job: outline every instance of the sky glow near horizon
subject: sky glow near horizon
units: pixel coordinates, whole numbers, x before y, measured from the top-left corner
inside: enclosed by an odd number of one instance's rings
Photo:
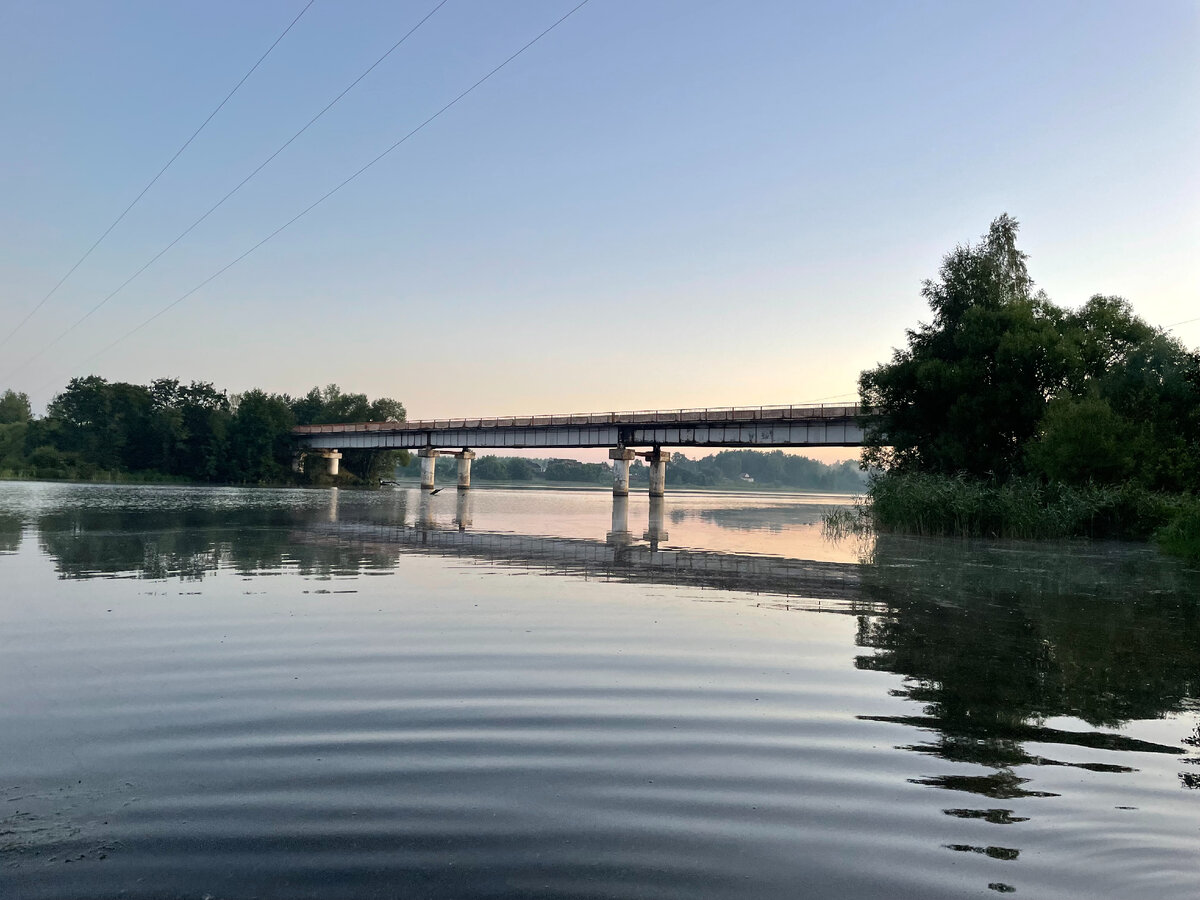
[[[0,352],[0,387],[28,392],[38,410],[74,375],[144,383],[161,376],[298,394],[317,384],[403,400],[413,418],[789,403],[853,397],[859,371],[886,359],[927,311],[919,287],[955,244],[975,241],[1001,211],[1018,217],[1032,275],[1055,303],[1074,307],[1095,293],[1123,295],[1153,325],[1200,318],[1200,4],[1191,2],[954,4],[592,1],[491,80],[349,186],[253,254],[110,352],[93,355],[242,253],[444,105],[575,5],[576,0],[500,4],[453,0],[221,209],[68,337],[25,364],[229,190],[437,4],[318,1],[106,241]],[[4,3],[0,47],[6,141],[0,143],[0,338],[25,316],[162,166],[304,5],[304,1]],[[1174,330],[1189,347],[1200,345],[1200,320]]]

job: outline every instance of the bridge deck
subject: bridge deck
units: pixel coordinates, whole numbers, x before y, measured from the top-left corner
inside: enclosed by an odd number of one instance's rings
[[[785,447],[792,446],[859,446],[862,441],[859,405],[812,405],[735,407],[577,414],[494,417],[298,426],[293,430],[302,443],[314,448],[441,448],[528,447],[563,448],[663,446]]]

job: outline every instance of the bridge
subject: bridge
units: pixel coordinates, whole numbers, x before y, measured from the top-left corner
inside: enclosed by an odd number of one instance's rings
[[[459,490],[470,487],[470,467],[476,448],[539,449],[608,448],[614,471],[614,495],[628,495],[630,462],[641,455],[650,466],[650,495],[663,496],[669,447],[759,448],[860,447],[863,440],[862,411],[858,405],[808,405],[733,407],[578,414],[449,419],[297,426],[293,431],[301,447],[321,454],[328,462],[330,474],[337,474],[342,449],[414,449],[421,459],[421,487],[434,489],[436,459],[440,454],[457,458]]]

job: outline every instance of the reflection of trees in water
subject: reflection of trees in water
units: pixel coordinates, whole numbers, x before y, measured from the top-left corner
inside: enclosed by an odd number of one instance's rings
[[[879,539],[873,563],[863,574],[867,596],[890,607],[883,616],[860,619],[858,644],[877,650],[872,656],[859,658],[859,666],[904,674],[914,683],[904,690],[911,699],[934,706],[941,718],[965,727],[987,720],[990,730],[1052,716],[1075,716],[1095,726],[1115,726],[1132,719],[1152,718],[1184,708],[1185,701],[1200,696],[1200,603],[1187,586],[1194,574],[1165,562],[1152,552],[1104,553],[1088,556],[1026,550],[1020,556],[1006,549],[973,551],[947,542],[927,542],[936,555],[917,562],[910,542]]]
[[[697,519],[727,529],[741,531],[767,531],[778,533],[797,525],[819,524],[828,508],[821,506],[787,505],[776,507],[766,507],[758,506],[730,508],[690,509],[672,509],[669,514],[673,523],[681,523],[689,519]]]
[[[131,574],[141,578],[199,580],[224,565],[246,574],[294,567],[303,575],[330,576],[395,566],[398,554],[351,543],[295,543],[293,529],[330,518],[326,509],[252,508],[197,508],[116,510],[70,509],[46,514],[37,521],[41,548],[54,559],[63,578],[86,578]],[[386,509],[373,511],[372,519],[395,514]]]
[[[895,694],[920,704],[922,715],[867,718],[914,726],[933,735],[928,741],[902,748],[957,763],[974,763],[994,769],[989,775],[949,774],[912,780],[916,783],[1000,801],[1055,795],[1027,787],[1030,780],[1016,771],[1021,765],[1068,766],[1106,773],[1131,772],[1130,767],[1098,762],[1069,762],[1030,753],[1027,744],[1182,755],[1185,750],[1108,732],[1062,730],[1045,725],[1054,716],[1076,717],[1098,729],[1193,709],[1200,692],[1200,601],[1188,586],[1194,575],[1149,551],[1084,546],[1070,550],[1002,547],[972,548],[958,543],[886,538],[881,536],[863,576],[864,598],[876,601],[882,613],[859,616],[856,643],[874,652],[856,658],[858,668],[898,673],[906,681]],[[1025,820],[1005,807],[989,805],[981,809],[948,808],[945,814],[1005,825]],[[1181,773],[1184,787],[1196,787],[1200,772]],[[956,844],[951,849],[987,850]]]
[[[0,553],[8,553],[15,552],[19,547],[22,539],[23,523],[20,518],[8,514],[0,513]]]
[[[1181,772],[1179,776],[1182,786],[1189,789],[1200,789],[1200,754],[1194,754],[1184,758],[1185,762],[1197,767],[1197,771],[1187,772]],[[1200,750],[1200,725],[1197,726],[1193,734],[1183,740],[1183,743]]]

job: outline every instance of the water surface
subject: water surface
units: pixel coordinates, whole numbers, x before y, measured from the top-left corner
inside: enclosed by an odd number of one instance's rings
[[[674,493],[661,506],[636,495],[624,506],[600,491],[354,492],[0,484],[0,897],[952,897],[975,896],[1192,898],[1200,894],[1200,574],[1143,546],[981,544],[888,539],[834,543],[821,537],[820,512],[847,497]]]

